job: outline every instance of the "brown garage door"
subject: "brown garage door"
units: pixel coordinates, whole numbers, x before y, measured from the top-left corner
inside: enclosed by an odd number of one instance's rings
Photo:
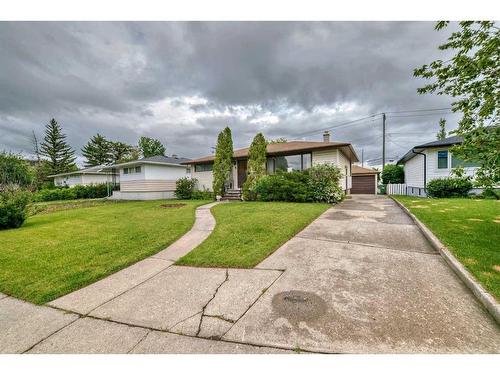
[[[352,183],[351,194],[375,194],[375,175],[367,175],[363,176],[352,176]]]

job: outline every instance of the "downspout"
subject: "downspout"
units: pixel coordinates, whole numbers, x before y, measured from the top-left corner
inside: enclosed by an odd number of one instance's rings
[[[424,153],[415,151],[415,149],[411,149],[412,153],[420,155],[423,155],[424,159],[423,177],[424,179],[424,192],[426,192],[426,154]]]

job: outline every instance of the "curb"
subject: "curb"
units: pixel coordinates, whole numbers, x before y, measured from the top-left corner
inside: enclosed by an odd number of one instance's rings
[[[492,295],[485,290],[455,257],[445,245],[414,215],[403,205],[391,196],[389,196],[415,223],[423,234],[431,244],[440,254],[451,268],[472,292],[475,296],[484,306],[496,321],[500,325],[500,303],[498,303]]]

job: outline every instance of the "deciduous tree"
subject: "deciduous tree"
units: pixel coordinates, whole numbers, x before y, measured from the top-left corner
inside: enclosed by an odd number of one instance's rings
[[[142,136],[139,140],[138,146],[144,158],[149,157],[156,156],[165,155],[166,150],[164,145],[162,144],[160,140]]]

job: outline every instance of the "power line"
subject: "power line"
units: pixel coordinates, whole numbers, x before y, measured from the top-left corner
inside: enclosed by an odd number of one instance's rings
[[[349,125],[364,120],[370,119],[375,117],[376,116],[381,115],[379,114],[372,114],[372,115],[354,120],[337,124],[329,127],[303,133],[296,134],[295,136],[299,137],[307,135],[316,134],[327,130],[334,129]]]
[[[422,114],[408,115],[404,115],[388,116],[388,118],[400,118],[415,117],[430,116],[445,115],[454,113],[452,112],[446,112],[444,113],[432,113]]]
[[[450,110],[453,108],[449,107],[447,107],[445,108],[424,109],[410,110],[400,111],[389,111],[385,112],[386,114],[399,113],[403,113],[422,112],[438,111],[445,110]]]

